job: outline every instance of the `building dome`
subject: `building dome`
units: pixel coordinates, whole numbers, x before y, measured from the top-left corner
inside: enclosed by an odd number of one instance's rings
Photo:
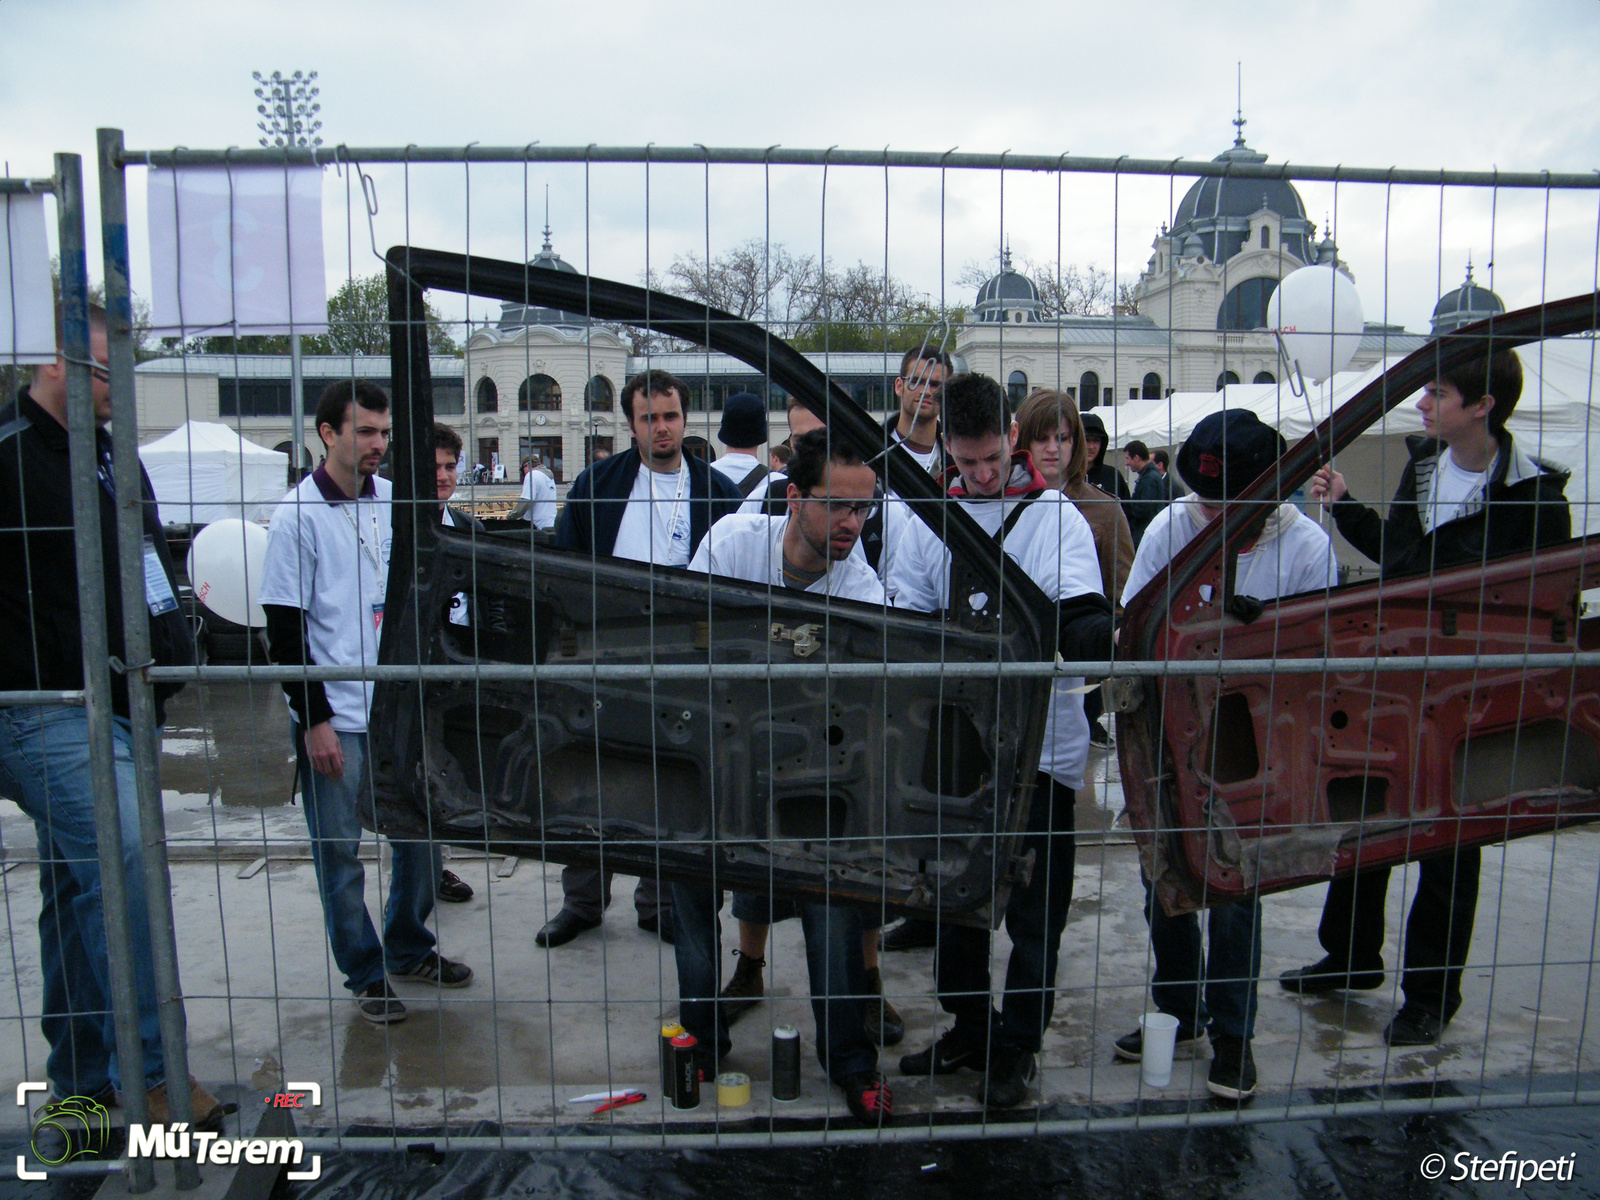
[[[523,327],[535,325],[582,327],[591,323],[581,314],[517,302],[507,301],[502,303],[502,315],[498,324],[501,331],[510,331]],[[578,274],[578,270],[553,250],[550,227],[546,225],[544,232],[544,242],[540,252],[527,264],[532,269],[557,271]]]
[[[1282,248],[1305,264],[1314,260],[1307,247],[1314,232],[1299,193],[1289,181],[1255,178],[1205,177],[1192,184],[1176,210],[1172,235],[1182,245],[1190,233],[1200,238],[1204,255],[1213,262],[1224,262],[1243,249],[1250,232],[1250,217],[1264,209],[1276,213],[1282,220]],[[1242,133],[1243,117],[1234,119],[1239,130],[1233,146],[1212,160],[1218,163],[1257,164],[1267,162],[1267,156],[1246,146]]]
[[[1469,259],[1464,285],[1441,296],[1433,311],[1431,327],[1434,336],[1445,334],[1467,325],[1507,311],[1504,304],[1495,292],[1474,283],[1472,266]]]
[[[1001,272],[984,283],[978,291],[974,318],[980,322],[1039,322],[1042,304],[1039,290],[1032,280],[1012,267],[1011,251],[1007,248],[1003,255]]]

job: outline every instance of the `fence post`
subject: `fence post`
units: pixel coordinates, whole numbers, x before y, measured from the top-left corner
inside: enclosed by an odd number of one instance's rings
[[[194,1124],[186,1042],[186,1023],[179,973],[159,774],[159,736],[153,691],[146,669],[153,664],[144,573],[144,507],[138,446],[125,175],[120,156],[123,142],[120,129],[97,130],[109,363],[111,376],[113,453],[126,678],[150,931],[151,955],[167,1080],[167,1098],[172,1121]],[[198,1164],[190,1157],[175,1161],[176,1185],[181,1191],[199,1186]]]
[[[80,156],[73,154],[55,155],[63,316],[63,350],[66,361],[75,558],[81,599],[80,618],[84,665],[84,689],[107,952],[116,1045],[122,1085],[123,1111],[129,1125],[149,1122],[138,1011],[112,742],[112,714],[95,420],[91,385],[84,209]],[[155,1181],[149,1160],[130,1159],[126,1177],[130,1192],[149,1191]]]

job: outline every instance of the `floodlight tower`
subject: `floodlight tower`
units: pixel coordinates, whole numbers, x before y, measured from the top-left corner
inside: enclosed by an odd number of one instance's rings
[[[321,90],[316,86],[318,71],[303,72],[297,69],[289,77],[275,69],[269,77],[253,70],[261,146],[285,148],[313,148],[322,145],[319,95]],[[304,417],[301,334],[291,327],[291,466],[295,474],[295,485],[302,477],[302,459],[307,453],[304,443]]]

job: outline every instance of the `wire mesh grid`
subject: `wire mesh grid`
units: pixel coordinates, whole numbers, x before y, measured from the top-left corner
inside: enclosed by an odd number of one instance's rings
[[[132,450],[195,420],[282,454],[298,491],[251,493],[246,444],[225,461],[212,510],[194,440],[172,475],[178,597],[211,661],[163,662],[114,627],[142,623],[138,504],[118,503],[122,595],[103,654],[129,679],[126,733],[150,856],[170,865],[172,987],[160,989],[168,1053],[240,1110],[245,1133],[293,1081],[317,1081],[321,1106],[300,1116],[308,1149],[814,1143],[1302,1119],[1320,1114],[1593,1102],[1595,942],[1600,876],[1587,528],[1597,241],[1593,178],[1278,166],[1244,149],[1205,163],[938,154],[580,148],[125,152],[111,131],[101,144],[110,354],[89,349],[117,391],[115,495],[133,494]],[[168,173],[170,230],[150,229],[152,278],[211,253],[234,305],[250,273],[244,186],[314,161],[336,168],[313,226],[284,218],[284,277],[308,228],[345,258],[326,322],[181,322],[136,368],[128,302],[126,168]],[[1477,492],[1418,492],[1414,431],[1452,439],[1411,397],[1518,346],[1522,397],[1485,463],[1438,458],[1478,476]],[[44,1080],[50,953],[31,930],[33,872],[59,869],[9,809],[4,820],[12,1076]],[[1367,315],[1349,372],[1308,383],[1267,325],[1278,279],[1315,263],[1359,273]],[[1117,499],[1118,471],[1080,453],[1089,415],[1114,465],[1130,442],[1165,451],[1195,496]],[[8,715],[86,694],[91,743],[111,692],[92,670],[80,687],[8,675]],[[676,1106],[661,1030],[676,1021],[699,1031],[700,1105]],[[1171,1082],[1148,1083],[1129,1032],[1156,1011],[1179,1019]],[[223,615],[228,588],[305,617],[271,645]],[[265,561],[234,528],[220,566],[181,551],[221,512],[268,529]],[[332,711],[345,781],[294,732],[283,695],[297,690],[302,719]],[[1328,462],[1377,512],[1338,521],[1307,491]],[[222,181],[225,220],[199,234],[185,226],[186,177]],[[1208,445],[1220,409],[1252,414],[1286,440]],[[782,1100],[775,1034],[800,1032],[799,1101]],[[1561,475],[1561,514],[1499,489]],[[360,1008],[350,991],[388,975],[405,1010]],[[877,1074],[893,1088],[894,1119],[850,1110]],[[1426,551],[1398,564],[1407,486]],[[766,465],[787,424],[828,430]],[[337,428],[317,406],[330,387],[355,400]],[[182,684],[167,702],[156,782],[154,690]],[[1489,285],[1448,287],[1476,247]],[[770,491],[760,466],[790,466],[800,485]],[[645,1099],[597,1113],[602,1096],[632,1088]],[[1295,992],[1277,976],[1327,957]],[[737,1014],[714,995],[728,985],[754,1002]],[[1477,542],[1433,535],[1478,520]]]

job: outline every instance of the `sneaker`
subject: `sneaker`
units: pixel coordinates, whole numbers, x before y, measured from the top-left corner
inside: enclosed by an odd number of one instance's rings
[[[919,918],[906,918],[883,932],[880,947],[882,952],[896,952],[935,947],[938,942],[938,924],[932,921]]]
[[[1208,1090],[1214,1095],[1227,1100],[1245,1101],[1255,1094],[1257,1083],[1257,1072],[1249,1042],[1241,1038],[1220,1034],[1212,1038],[1213,1057],[1207,1080]]]
[[[737,959],[735,972],[718,996],[724,1029],[730,1027],[743,1015],[757,1004],[764,997],[764,983],[761,970],[767,965],[764,959],[748,957],[736,948],[733,952]]]
[[[1194,1057],[1198,1044],[1205,1036],[1205,1031],[1192,1026],[1180,1023],[1176,1035],[1174,1059],[1185,1059]],[[1114,1042],[1114,1053],[1117,1058],[1130,1062],[1142,1062],[1142,1026]]]
[[[903,1040],[905,1033],[904,1020],[891,1003],[884,999],[880,968],[874,967],[866,971],[866,995],[864,1021],[868,1033],[872,1040],[881,1046],[890,1047],[896,1046]]]
[[[988,1050],[982,1035],[969,1036],[958,1024],[945,1033],[935,1044],[920,1052],[902,1057],[900,1061],[900,1071],[904,1076],[917,1077],[954,1074],[963,1067],[980,1071],[987,1070]]]
[[[985,1079],[980,1088],[979,1098],[986,1106],[996,1108],[1014,1108],[1026,1098],[1028,1087],[1036,1072],[1036,1058],[1033,1052],[1012,1045],[997,1044],[990,1055]]]
[[[1439,1042],[1445,1021],[1438,1015],[1414,1005],[1404,1004],[1383,1032],[1384,1042],[1393,1047],[1402,1047],[1434,1045]]]
[[[1090,744],[1097,748],[1110,748],[1112,744],[1112,738],[1110,733],[1102,722],[1098,719],[1090,723],[1089,736]]]
[[[386,980],[380,980],[355,993],[354,999],[359,1014],[373,1024],[388,1024],[403,1021],[407,1015],[406,1009]]]
[[[861,1125],[878,1128],[888,1125],[893,1116],[893,1102],[891,1089],[883,1077],[875,1072],[862,1072],[847,1077],[839,1082],[850,1111]]]
[[[473,888],[450,870],[443,870],[436,894],[439,901],[454,903],[462,903],[472,900],[474,893]]]
[[[1320,994],[1337,990],[1370,990],[1380,988],[1384,982],[1384,973],[1380,964],[1375,969],[1357,970],[1342,966],[1328,956],[1314,964],[1284,972],[1280,976],[1280,984],[1287,991],[1303,995]]]
[[[392,973],[394,979],[432,984],[442,988],[459,988],[467,986],[473,978],[473,970],[464,964],[444,958],[436,951],[430,951],[422,960],[403,971]]]

